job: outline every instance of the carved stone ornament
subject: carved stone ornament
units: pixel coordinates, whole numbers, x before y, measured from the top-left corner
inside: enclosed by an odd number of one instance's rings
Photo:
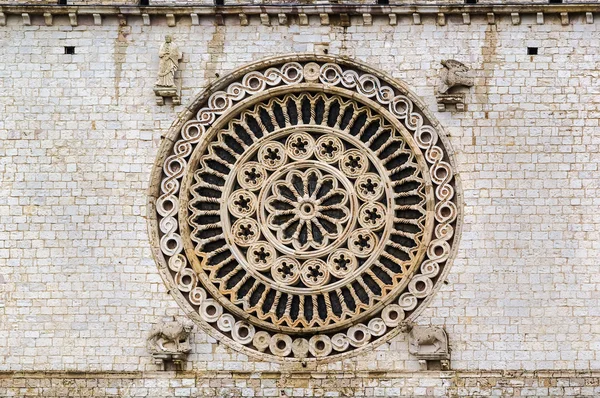
[[[147,339],[147,346],[148,350],[153,356],[156,363],[160,365],[164,370],[166,362],[173,362],[176,367],[180,368],[187,355],[191,350],[189,339],[190,334],[195,324],[189,319],[184,319],[179,320],[177,319],[167,322],[161,322],[154,325],[151,330]]]
[[[472,87],[474,84],[474,79],[469,74],[469,68],[461,62],[451,59],[440,61],[443,67],[440,71],[437,91],[438,111],[445,111],[447,103],[455,105],[457,111],[464,111],[465,105],[465,94],[451,89],[455,87]]]
[[[449,370],[449,358],[448,339],[445,330],[439,327],[413,326],[409,333],[409,353],[418,358],[421,366],[421,370],[428,370],[427,361],[440,361],[441,365],[441,370]]]
[[[439,125],[404,84],[361,64],[345,59],[307,54],[274,58],[243,67],[222,79],[201,95],[179,116],[160,148],[150,187],[150,233],[159,270],[169,290],[189,316],[211,335],[238,350],[269,360],[297,362],[338,359],[375,347],[399,333],[402,323],[417,316],[445,277],[454,254],[461,221],[461,209],[451,152]]]
[[[175,73],[179,68],[179,61],[182,57],[182,54],[174,43],[171,35],[167,35],[159,51],[159,67],[158,74],[154,89],[156,96],[157,105],[164,105],[164,97],[170,97],[175,105],[180,104],[180,90],[175,81]]]

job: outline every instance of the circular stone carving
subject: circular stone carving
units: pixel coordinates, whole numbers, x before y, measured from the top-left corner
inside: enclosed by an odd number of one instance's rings
[[[265,184],[265,188],[260,193],[261,210],[258,215],[259,222],[263,225],[263,233],[273,245],[284,253],[304,258],[317,256],[339,245],[339,241],[345,238],[352,224],[351,220],[356,201],[352,197],[352,183],[332,167],[311,162],[290,162],[294,169],[285,168],[281,172],[273,174]]]
[[[189,314],[212,335],[238,349],[287,361],[335,359],[380,344],[398,333],[402,322],[416,317],[447,272],[456,245],[455,232],[460,226],[460,208],[457,204],[456,183],[447,143],[427,112],[402,85],[350,61],[316,56],[300,56],[297,61],[276,60],[232,75],[208,98],[202,94],[189,108],[197,113],[180,117],[185,122],[175,126],[160,151],[152,185],[155,189],[150,225],[161,273]]]

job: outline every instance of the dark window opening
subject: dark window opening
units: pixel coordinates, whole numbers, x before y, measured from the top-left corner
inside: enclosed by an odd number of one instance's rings
[[[151,5],[148,3],[151,1],[147,0],[139,0],[139,5],[142,6],[147,6]]]
[[[377,0],[377,4],[382,5],[387,5],[389,4],[389,0]]]
[[[465,4],[477,4],[478,0],[465,0]]]
[[[223,6],[225,2],[224,0],[214,0],[215,7],[216,6]]]
[[[527,50],[527,54],[530,55],[537,55],[538,53],[538,48],[536,47],[528,47]]]
[[[58,0],[57,4],[60,5],[67,5],[67,0]]]
[[[561,4],[564,2],[561,0],[549,0],[549,3],[552,4]]]
[[[75,54],[75,47],[71,46],[65,46],[64,49],[64,53],[67,54],[71,55]]]

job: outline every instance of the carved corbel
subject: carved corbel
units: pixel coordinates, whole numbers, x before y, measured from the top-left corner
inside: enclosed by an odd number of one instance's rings
[[[70,25],[74,27],[77,26],[78,26],[78,18],[76,13],[69,13],[68,15],[69,17]]]
[[[47,12],[46,11],[43,15],[44,17],[46,27],[47,26],[52,26],[53,24],[53,16],[51,13]]]
[[[194,326],[193,322],[187,318],[179,319],[173,317],[173,321],[167,321],[158,323],[153,326],[147,339],[147,348],[153,357],[155,362],[159,366],[161,370],[167,370],[168,364],[172,363],[177,370],[183,370],[183,364],[188,354],[191,350],[189,338]]]
[[[409,349],[409,353],[416,357],[419,361],[421,370],[439,370],[433,368],[432,362],[439,362],[440,370],[450,370],[450,358],[447,334],[443,328],[439,327],[411,325],[406,325],[410,330],[408,333]]]
[[[443,67],[440,72],[438,85],[436,91],[436,95],[438,106],[438,112],[446,111],[446,105],[451,104],[455,106],[456,111],[464,111],[465,107],[465,93],[464,88],[468,88],[474,86],[474,79],[470,75],[469,67],[458,61],[450,59],[441,61]]]

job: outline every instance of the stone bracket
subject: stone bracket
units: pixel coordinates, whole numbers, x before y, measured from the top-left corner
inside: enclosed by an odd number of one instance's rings
[[[154,86],[154,92],[156,96],[156,101],[157,105],[165,105],[165,98],[171,98],[174,105],[181,105],[180,91],[178,87],[166,87]]]
[[[462,113],[465,109],[465,94],[461,93],[456,94],[437,94],[436,96],[438,107],[438,111],[443,112],[449,110],[447,105],[454,105],[455,110]]]
[[[154,359],[155,364],[158,365],[160,370],[163,371],[168,370],[169,363],[172,363],[175,369],[179,371],[184,370],[184,364],[187,358],[187,354],[181,353],[154,353],[152,355]]]

